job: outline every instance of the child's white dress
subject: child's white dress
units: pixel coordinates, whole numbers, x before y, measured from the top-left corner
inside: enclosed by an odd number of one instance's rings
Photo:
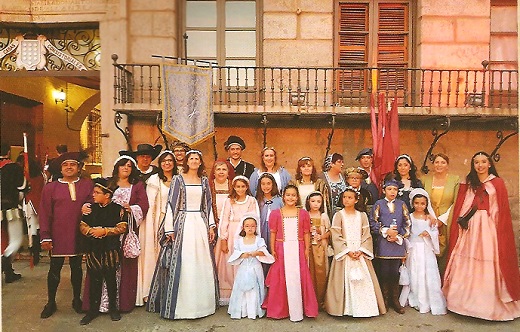
[[[251,244],[244,244],[244,238],[241,237],[235,240],[233,253],[229,258],[228,262],[233,265],[239,265],[235,278],[229,303],[228,312],[233,319],[239,319],[243,317],[247,317],[253,319],[265,316],[265,311],[261,307],[265,297],[265,292],[263,268],[261,263],[270,264],[274,263],[274,257],[268,251],[264,239],[257,235],[255,243]],[[239,257],[245,252],[262,251],[266,256],[260,256],[244,258]]]
[[[438,230],[436,226],[430,227],[430,220],[415,218],[413,214],[410,214],[411,224],[411,233],[409,239],[408,257],[406,261],[406,265],[410,278],[410,284],[403,287],[400,297],[400,303],[403,307],[407,304],[423,313],[431,312],[434,315],[442,315],[447,313],[446,301],[441,289],[441,280],[436,258],[435,254],[440,252],[439,249]],[[418,235],[426,230],[430,235],[430,237],[422,237]]]

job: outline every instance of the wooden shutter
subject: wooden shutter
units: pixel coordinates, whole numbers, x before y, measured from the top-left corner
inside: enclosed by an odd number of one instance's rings
[[[406,73],[404,69],[409,66],[409,11],[408,4],[400,3],[380,3],[377,10],[378,16],[377,20],[378,24],[377,33],[377,66],[381,68],[395,68],[395,70],[381,71],[379,77],[379,86],[384,89],[397,90],[404,89],[405,85]]]
[[[343,68],[338,73],[338,86],[339,90],[361,91],[365,89],[365,85],[366,81],[364,72],[350,68],[368,67],[369,22],[369,5],[366,3],[339,3],[339,30],[339,52],[338,67]]]

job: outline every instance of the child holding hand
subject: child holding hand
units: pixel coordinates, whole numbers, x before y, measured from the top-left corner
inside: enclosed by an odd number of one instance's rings
[[[261,263],[270,264],[274,263],[274,257],[267,251],[267,247],[263,238],[259,234],[260,229],[258,220],[260,218],[255,214],[245,214],[242,218],[235,234],[234,246],[234,250],[228,261],[232,265],[238,265],[238,266],[229,303],[228,312],[233,319],[239,319],[243,317],[247,317],[253,319],[265,316],[265,311],[260,307],[265,297],[264,275]]]

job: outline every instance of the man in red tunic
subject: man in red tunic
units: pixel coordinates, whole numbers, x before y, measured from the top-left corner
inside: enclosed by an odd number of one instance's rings
[[[51,255],[50,267],[47,279],[48,291],[48,301],[41,313],[41,318],[49,318],[57,309],[55,298],[60,279],[61,270],[66,256],[68,257],[71,271],[71,280],[74,296],[71,307],[80,314],[82,302],[80,298],[82,279],[82,255],[78,246],[81,235],[79,231],[79,226],[82,217],[81,208],[83,204],[92,200],[91,195],[94,186],[90,179],[80,179],[81,161],[80,152],[68,152],[52,161],[61,167],[62,178],[48,184],[43,189],[40,204],[40,222],[41,244],[42,250],[49,250]]]

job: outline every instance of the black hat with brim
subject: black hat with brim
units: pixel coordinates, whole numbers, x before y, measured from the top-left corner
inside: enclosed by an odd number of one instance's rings
[[[119,151],[119,155],[122,156],[126,155],[131,157],[135,159],[137,156],[142,155],[150,155],[152,158],[152,160],[156,159],[162,149],[162,145],[157,145],[153,146],[149,144],[139,144],[136,151],[131,151],[125,150]]]

